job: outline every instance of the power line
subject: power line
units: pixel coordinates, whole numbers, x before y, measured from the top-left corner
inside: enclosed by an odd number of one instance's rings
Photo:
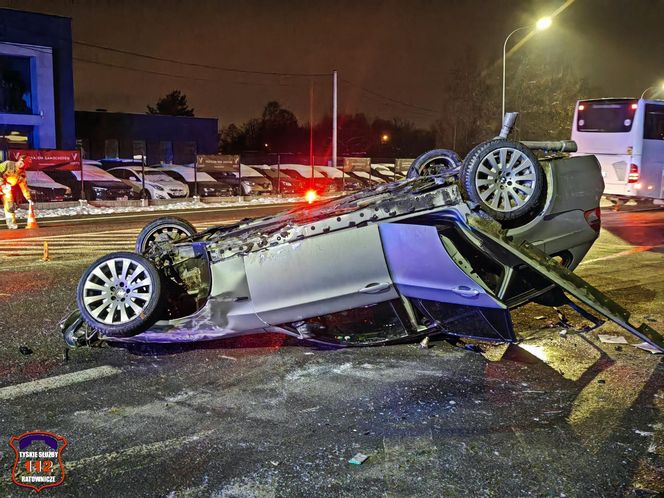
[[[75,56],[72,60],[88,64],[99,65],[105,67],[131,71],[161,76],[173,78],[184,79],[190,81],[198,81],[219,83],[221,81],[216,78],[205,78],[187,75],[184,75],[167,72],[155,71],[154,70],[138,68],[130,66],[99,61]],[[241,82],[230,81],[226,81],[226,83],[247,86],[245,85],[263,86],[274,86],[270,83],[252,82],[245,81]],[[284,84],[279,84],[279,86],[287,86],[292,87],[296,85]]]
[[[314,77],[331,76],[333,73],[296,73],[278,72],[249,70],[220,66],[197,63],[155,56],[148,54],[130,51],[79,41],[73,41],[72,43],[77,45],[99,49],[108,51],[157,61],[183,65],[214,70],[237,73],[270,76],[301,77]]]
[[[428,113],[438,116],[440,112],[432,109],[419,106],[415,105],[402,101],[393,98],[379,93],[345,79],[342,78],[341,81],[357,88],[369,94],[403,106],[407,107]]]
[[[175,74],[155,71],[145,69],[133,68],[133,67],[92,60],[79,57],[72,57],[74,61],[97,65],[108,67],[133,71],[162,76],[191,80],[213,82],[217,80]]]

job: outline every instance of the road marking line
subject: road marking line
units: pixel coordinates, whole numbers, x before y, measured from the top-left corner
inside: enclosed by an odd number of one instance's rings
[[[201,439],[211,435],[216,431],[212,430],[205,430],[192,435],[187,435],[156,442],[143,444],[134,446],[117,451],[99,454],[66,463],[66,468],[70,470],[83,467],[89,468],[93,465],[95,466],[91,468],[99,469],[108,468],[105,464],[111,462],[115,463],[132,457],[149,455],[153,456],[161,454],[168,455],[168,450],[183,448],[187,444]]]
[[[58,235],[38,237],[23,237],[7,240],[0,241],[0,244],[7,244],[18,241],[28,241],[32,242],[37,241],[50,241],[57,239],[62,240],[80,238],[95,239],[101,234],[101,238],[112,237],[116,235],[127,235],[135,237],[140,233],[140,229],[136,228],[122,229],[93,232]],[[243,219],[226,219],[219,222],[206,222],[193,224],[198,227],[205,229],[213,227],[235,224]]]
[[[580,263],[579,266],[596,262],[601,261],[613,259],[641,252],[646,252],[655,249],[664,247],[664,246],[660,245],[653,246],[642,246],[634,247],[630,249],[606,256],[588,260],[585,260]]]
[[[122,370],[118,368],[110,366],[102,366],[89,369],[28,382],[11,386],[0,388],[0,400],[8,400],[27,395],[46,391],[74,384],[119,374]]]

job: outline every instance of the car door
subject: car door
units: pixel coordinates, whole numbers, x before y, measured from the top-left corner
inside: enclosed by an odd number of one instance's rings
[[[360,307],[395,299],[398,295],[393,285],[383,252],[379,230],[376,224],[362,227],[308,237],[300,241],[271,247],[264,250],[250,253],[245,256],[245,268],[251,297],[256,313],[263,322],[273,325],[282,324]],[[323,227],[312,225],[309,229],[311,235]]]
[[[380,225],[380,232],[385,256],[393,283],[400,294],[411,299],[429,319],[437,322],[451,335],[503,341],[514,341],[515,337],[509,313],[506,306],[494,294],[502,285],[505,268],[484,255],[471,242],[460,237],[453,224],[439,226],[392,223]]]

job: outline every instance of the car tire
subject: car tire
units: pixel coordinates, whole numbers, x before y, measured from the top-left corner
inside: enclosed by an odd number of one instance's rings
[[[149,190],[147,189],[141,189],[139,192],[139,198],[142,199],[148,199],[148,200],[152,199],[152,196]]]
[[[472,149],[463,162],[460,174],[461,183],[469,200],[479,205],[482,210],[498,221],[523,221],[529,219],[540,206],[544,191],[545,175],[542,167],[532,151],[520,143],[504,139],[495,139],[481,144]]]
[[[444,173],[451,173],[459,170],[462,163],[460,158],[456,152],[446,149],[434,149],[423,154],[416,158],[411,165],[408,170],[406,177],[408,179],[424,176],[429,176]]]
[[[162,295],[162,286],[161,275],[151,262],[143,256],[129,252],[115,252],[102,257],[89,266],[83,274],[78,285],[76,295],[79,310],[86,323],[102,335],[108,337],[125,337],[135,335],[146,330],[160,319],[165,301]]]
[[[196,234],[198,230],[189,222],[181,218],[170,216],[164,216],[156,219],[146,225],[139,234],[136,240],[135,251],[140,254],[145,254],[149,249],[152,244],[156,242],[157,238],[164,234],[168,235],[169,239],[174,241],[186,238]]]

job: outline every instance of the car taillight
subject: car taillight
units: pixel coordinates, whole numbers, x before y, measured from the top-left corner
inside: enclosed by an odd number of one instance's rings
[[[584,212],[584,216],[587,222],[592,229],[597,233],[599,233],[601,226],[601,212],[599,207]]]
[[[633,183],[637,183],[639,179],[639,170],[637,165],[635,164],[631,164],[630,167],[628,177],[628,183],[632,184]]]

